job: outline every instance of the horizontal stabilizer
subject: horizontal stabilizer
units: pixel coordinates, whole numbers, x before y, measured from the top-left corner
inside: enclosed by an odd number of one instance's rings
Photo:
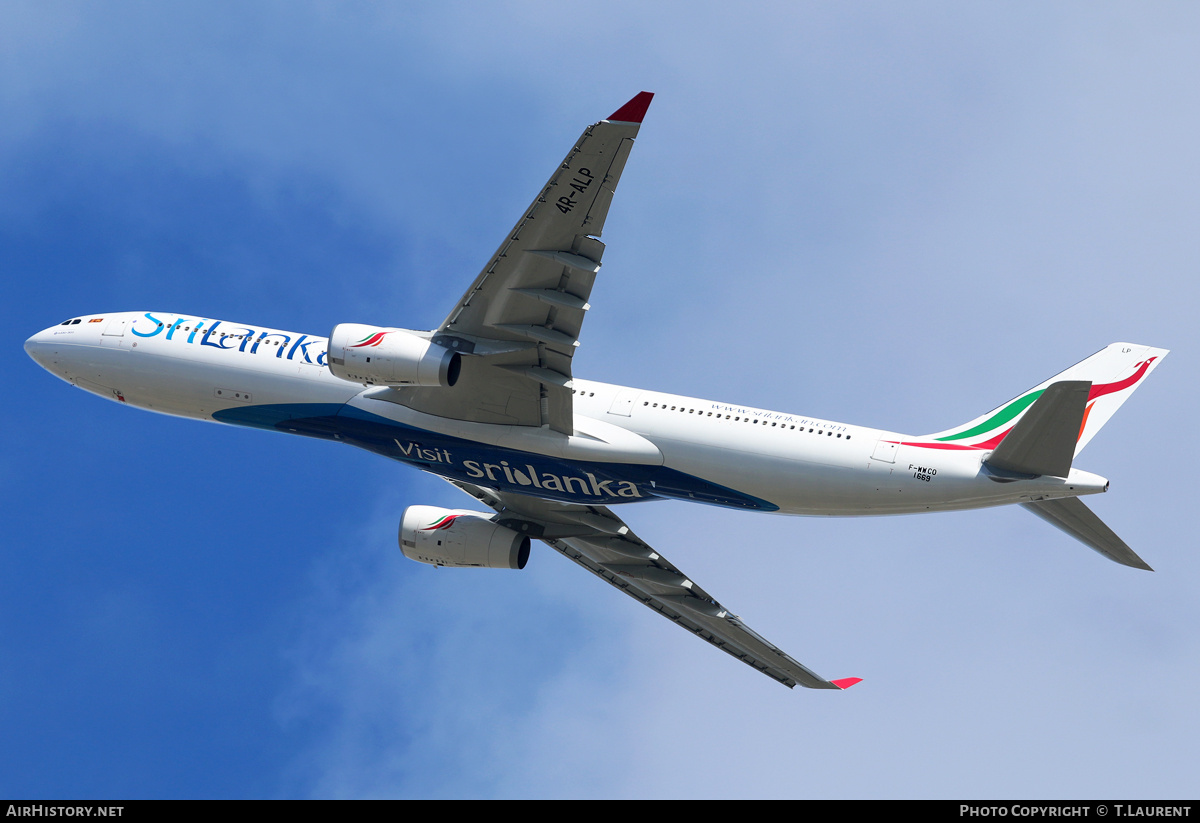
[[[1154,570],[1126,544],[1078,498],[1066,498],[1021,504],[1024,508],[1112,560],[1123,565],[1150,571]]]
[[[1061,381],[1047,387],[1003,439],[986,462],[988,467],[1021,474],[1066,477],[1070,471],[1092,384],[1088,381]]]

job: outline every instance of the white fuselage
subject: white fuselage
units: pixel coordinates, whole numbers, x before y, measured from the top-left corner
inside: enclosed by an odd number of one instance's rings
[[[483,486],[578,503],[610,504],[668,497],[785,514],[818,515],[888,514],[973,508],[1100,492],[1108,485],[1103,478],[1073,468],[1068,478],[998,479],[981,466],[988,449],[946,449],[926,439],[804,416],[575,379],[573,397],[575,435],[566,436],[546,428],[465,422],[417,412],[403,405],[404,389],[364,387],[332,376],[325,362],[326,338],[168,313],[133,313],[85,316],[33,335],[25,348],[38,363],[64,380],[114,401],[174,415],[265,428],[347,442],[438,474]]]

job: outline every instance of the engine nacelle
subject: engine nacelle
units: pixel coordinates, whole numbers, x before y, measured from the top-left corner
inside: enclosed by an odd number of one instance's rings
[[[409,330],[349,323],[337,325],[329,337],[328,360],[330,370],[335,376],[349,381],[371,385],[449,387],[457,381],[461,360],[460,354],[444,348]]]
[[[432,506],[419,505],[408,507],[403,513],[399,530],[400,548],[405,556],[416,561],[438,566],[523,569],[529,557],[530,541],[528,537],[491,521],[486,514],[465,510],[451,510]]]

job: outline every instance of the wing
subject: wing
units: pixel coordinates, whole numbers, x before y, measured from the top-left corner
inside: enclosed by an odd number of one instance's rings
[[[668,619],[789,688],[798,685],[820,689],[846,689],[860,681],[859,677],[827,681],[761,637],[679,570],[640,539],[607,507],[578,505],[495,491],[463,482],[449,481],[498,513],[496,521],[512,529],[540,539],[576,563]]]
[[[604,248],[600,237],[614,191],[653,94],[643,91],[607,119],[588,127],[525,213],[434,335],[434,342],[464,355],[459,379],[453,388],[405,389],[402,402],[410,408],[444,417],[478,422],[549,427],[564,434],[572,434],[571,362]]]

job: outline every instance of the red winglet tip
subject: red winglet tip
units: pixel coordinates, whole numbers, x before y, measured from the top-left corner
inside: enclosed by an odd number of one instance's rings
[[[846,678],[829,681],[840,689],[845,690],[862,681],[862,678],[850,677],[852,678]]]
[[[636,95],[624,105],[606,119],[610,121],[641,123],[655,94],[644,91]]]

